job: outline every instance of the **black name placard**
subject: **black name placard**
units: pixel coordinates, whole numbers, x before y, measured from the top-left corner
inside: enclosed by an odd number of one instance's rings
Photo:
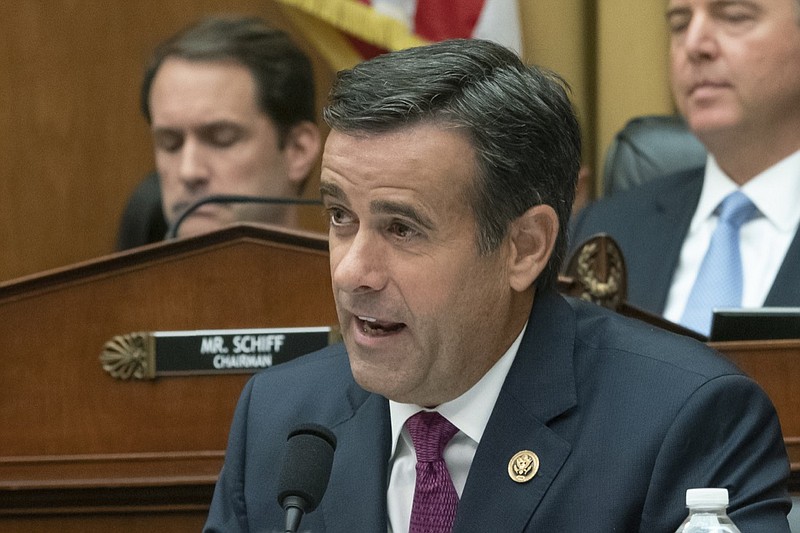
[[[114,377],[120,379],[153,379],[158,376],[212,374],[251,373],[279,364],[320,349],[339,340],[338,329],[330,327],[306,327],[302,328],[235,329],[184,331],[166,331],[128,334],[115,337],[106,344],[100,359],[105,370]]]

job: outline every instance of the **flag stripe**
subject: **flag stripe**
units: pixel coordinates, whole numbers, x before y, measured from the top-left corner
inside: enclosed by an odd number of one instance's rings
[[[484,5],[484,0],[460,0],[456,3],[452,0],[417,0],[414,31],[419,35],[433,41],[455,38],[471,38]]]

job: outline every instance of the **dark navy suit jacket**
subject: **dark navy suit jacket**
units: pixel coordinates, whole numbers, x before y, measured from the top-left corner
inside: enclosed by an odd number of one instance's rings
[[[700,343],[659,330],[586,303],[546,291],[536,297],[529,324],[477,451],[459,505],[454,532],[673,533],[685,516],[685,489],[693,487],[729,487],[732,515],[742,531],[780,533],[789,531],[785,515],[791,506],[786,489],[789,467],[776,413],[762,390],[728,361]],[[276,485],[287,434],[298,423],[315,422],[331,428],[338,440],[329,486],[319,508],[302,519],[301,531],[354,533],[387,531],[386,495],[390,440],[390,420],[387,399],[361,389],[353,380],[344,346],[337,345],[259,373],[248,382],[237,407],[224,463],[205,531],[234,532],[283,532],[283,512],[276,500]],[[533,450],[540,459],[540,469],[533,479],[522,485],[511,480],[507,472],[509,460],[520,450]]]
[[[677,266],[682,246],[698,203],[702,188],[704,169],[700,167],[692,170],[659,179],[623,192],[605,198],[588,206],[575,215],[571,225],[570,238],[571,247],[575,248],[591,236],[600,233],[608,233],[619,245],[626,263],[627,277],[627,302],[655,314],[663,313],[675,270]],[[768,307],[800,307],[800,231],[795,236],[764,304]]]

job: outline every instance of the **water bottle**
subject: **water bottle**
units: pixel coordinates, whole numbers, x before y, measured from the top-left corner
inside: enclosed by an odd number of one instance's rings
[[[689,510],[689,515],[675,533],[741,533],[728,516],[726,510],[729,502],[728,491],[724,488],[700,488],[696,489],[688,489],[686,493],[686,505]]]

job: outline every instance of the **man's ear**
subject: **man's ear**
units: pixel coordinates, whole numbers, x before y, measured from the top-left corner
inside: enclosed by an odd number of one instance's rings
[[[511,288],[521,293],[531,287],[534,282],[546,267],[552,254],[558,234],[559,228],[558,216],[552,207],[548,205],[537,205],[529,209],[519,217],[511,224],[510,235],[511,253],[509,257],[509,280]]]
[[[307,178],[316,162],[321,151],[321,135],[318,127],[314,122],[305,121],[295,125],[289,130],[284,143],[283,154],[289,179],[292,184],[296,186],[298,190],[302,190],[302,185]]]

